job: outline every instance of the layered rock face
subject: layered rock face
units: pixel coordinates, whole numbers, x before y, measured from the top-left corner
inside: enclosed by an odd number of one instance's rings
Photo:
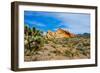
[[[54,38],[52,37],[57,38],[66,38],[75,37],[75,34],[72,33],[66,30],[60,29],[59,28],[56,32],[48,31],[46,35],[47,38]]]

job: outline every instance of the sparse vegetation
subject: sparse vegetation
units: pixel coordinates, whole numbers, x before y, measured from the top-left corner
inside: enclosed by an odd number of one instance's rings
[[[25,33],[24,40],[24,48],[25,46],[24,55],[25,53],[24,58],[25,56],[24,60],[27,61],[33,61],[48,60],[55,60],[60,59],[58,60],[65,59],[79,59],[90,58],[90,34],[86,33],[77,35],[76,37],[66,38],[58,38],[54,37],[50,39],[51,38],[45,38],[45,35],[43,35],[43,32],[33,27],[34,28],[29,28],[29,27],[25,25],[24,30],[24,35]]]

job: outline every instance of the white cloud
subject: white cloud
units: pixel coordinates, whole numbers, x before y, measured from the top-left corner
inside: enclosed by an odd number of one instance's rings
[[[63,28],[66,29],[67,29],[73,32],[77,33],[81,32],[82,33],[86,32],[90,32],[90,15],[88,14],[84,14],[76,13],[78,14],[74,13],[60,13],[62,14],[57,14],[55,15],[57,18],[62,20],[62,25],[66,26]]]
[[[41,23],[37,23],[36,25],[41,27],[45,27],[46,25]]]
[[[26,20],[27,23],[32,25],[36,24],[34,25],[40,27],[45,27],[46,25],[42,23],[34,21],[28,20]]]

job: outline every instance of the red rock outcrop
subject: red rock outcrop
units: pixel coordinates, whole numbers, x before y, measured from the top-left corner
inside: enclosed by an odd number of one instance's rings
[[[59,28],[56,32],[48,31],[46,35],[47,38],[54,38],[52,37],[57,38],[66,38],[75,37],[75,34],[72,33],[66,30],[60,29]]]

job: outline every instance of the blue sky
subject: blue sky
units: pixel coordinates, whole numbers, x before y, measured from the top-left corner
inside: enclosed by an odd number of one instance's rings
[[[40,11],[42,12],[38,11],[24,11],[24,24],[27,25],[32,28],[33,27],[34,27],[44,32],[48,32],[46,31],[50,30],[54,32],[58,29],[61,28],[65,30],[67,30],[73,33],[79,34],[86,33],[90,33],[90,14],[75,13],[60,12],[44,12]]]

